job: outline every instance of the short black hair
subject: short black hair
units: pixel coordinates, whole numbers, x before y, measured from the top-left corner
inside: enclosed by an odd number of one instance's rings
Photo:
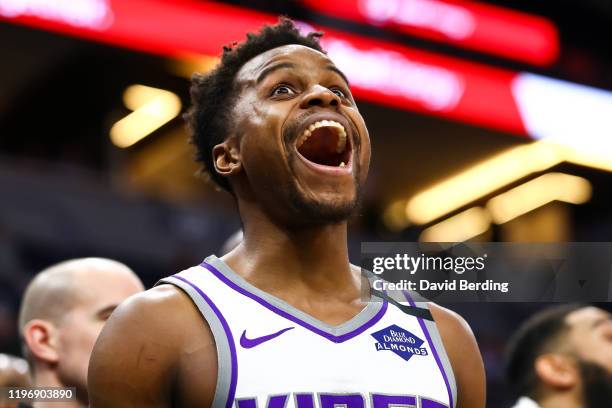
[[[506,376],[513,391],[519,396],[527,396],[537,401],[539,397],[538,388],[539,381],[535,371],[535,361],[540,355],[557,350],[560,337],[568,331],[569,327],[565,320],[569,314],[579,309],[586,307],[586,305],[573,303],[556,306],[542,310],[531,317],[518,329],[509,342],[506,355]]]
[[[191,107],[184,116],[188,124],[191,135],[190,141],[196,148],[196,161],[202,164],[202,172],[207,173],[210,179],[223,189],[231,192],[231,188],[227,179],[216,172],[213,163],[212,150],[215,145],[223,142],[230,131],[233,124],[231,114],[235,102],[236,90],[234,80],[241,67],[249,60],[271,49],[285,45],[296,44],[305,46],[324,53],[319,41],[322,34],[315,31],[303,36],[292,21],[285,17],[281,17],[276,25],[264,25],[258,33],[248,33],[244,42],[224,47],[220,62],[213,70],[204,74],[193,74],[191,89]]]

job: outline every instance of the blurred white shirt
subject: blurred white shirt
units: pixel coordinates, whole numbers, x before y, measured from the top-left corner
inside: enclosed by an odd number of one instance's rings
[[[520,397],[512,408],[539,408],[539,406],[535,401],[528,397]]]

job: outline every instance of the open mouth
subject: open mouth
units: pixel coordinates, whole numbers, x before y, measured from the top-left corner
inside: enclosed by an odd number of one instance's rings
[[[337,167],[345,167],[349,164],[351,156],[351,145],[345,129],[340,123],[332,120],[322,120],[312,124],[298,137],[296,145],[297,150],[303,158],[313,163],[324,166]]]

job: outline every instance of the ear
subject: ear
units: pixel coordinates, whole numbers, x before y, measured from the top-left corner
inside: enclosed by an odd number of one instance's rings
[[[236,138],[230,137],[223,142],[215,146],[212,151],[213,157],[213,161],[216,171],[223,176],[228,176],[236,174],[240,172],[242,168],[241,158],[238,143]]]
[[[56,364],[59,358],[57,347],[57,331],[52,323],[38,319],[34,319],[27,323],[24,328],[24,339],[30,352],[35,359],[44,361],[49,364]]]
[[[570,357],[564,355],[551,353],[540,356],[535,360],[534,368],[537,375],[542,381],[550,387],[567,390],[576,386],[579,381],[579,373],[575,363]]]

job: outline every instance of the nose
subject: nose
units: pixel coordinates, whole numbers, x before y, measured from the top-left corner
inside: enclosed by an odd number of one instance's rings
[[[340,99],[338,95],[337,95],[327,88],[320,85],[315,85],[304,95],[300,105],[301,108],[306,109],[316,106],[323,107],[336,107],[340,105]]]

